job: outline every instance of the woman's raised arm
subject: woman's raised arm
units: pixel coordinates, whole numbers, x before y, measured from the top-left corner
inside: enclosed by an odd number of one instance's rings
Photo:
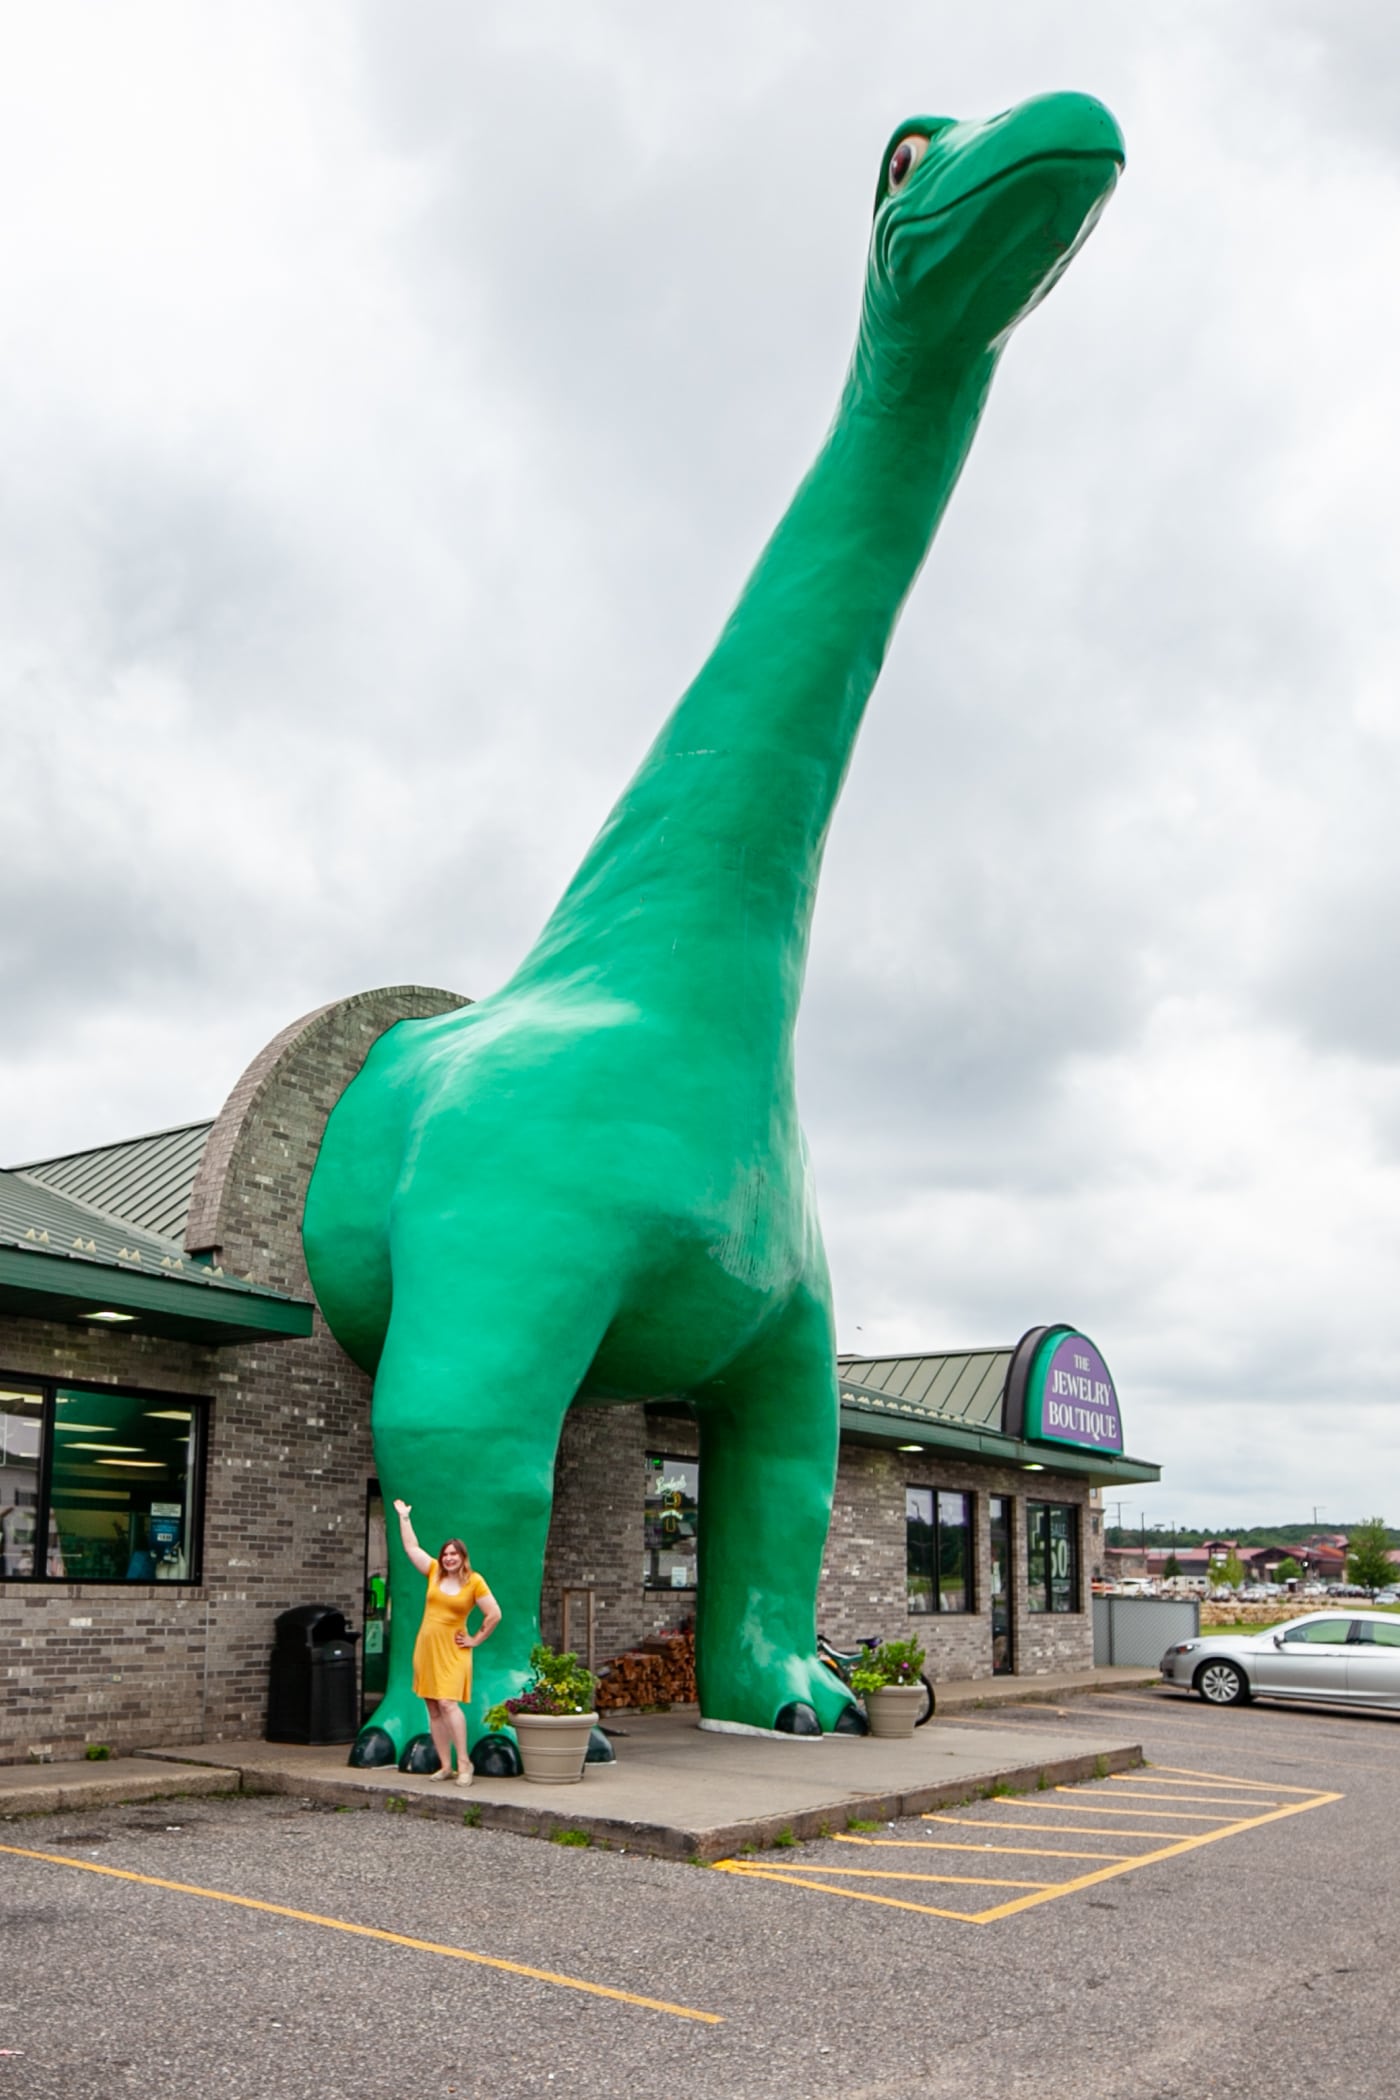
[[[401,1499],[396,1499],[393,1506],[399,1517],[402,1543],[407,1556],[418,1571],[426,1575],[431,1567],[431,1557],[419,1546],[411,1521],[411,1506]]]

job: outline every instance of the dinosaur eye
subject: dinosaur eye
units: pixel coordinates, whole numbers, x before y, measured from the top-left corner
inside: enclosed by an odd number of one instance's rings
[[[892,153],[887,169],[887,187],[892,194],[901,188],[927,149],[929,142],[927,137],[920,135],[912,135],[900,141]]]

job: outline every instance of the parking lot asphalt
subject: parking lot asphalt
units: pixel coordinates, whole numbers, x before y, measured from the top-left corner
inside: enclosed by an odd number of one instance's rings
[[[1,1836],[0,2099],[75,2100],[139,2091],[148,2100],[290,2100],[410,2094],[663,2093],[671,2100],[773,2096],[1036,2095],[1038,2100],[1259,2100],[1272,2091],[1376,2100],[1393,2089],[1392,1945],[1400,1918],[1391,1840],[1400,1801],[1400,1718],[1261,1706],[1223,1711],[1149,1690],[1095,1701],[1095,1715],[1145,1742],[1147,1771],[1028,1793],[741,1857],[725,1870],[518,1838],[461,1824],[300,1804],[295,1798],[195,1799],[5,1821]],[[1034,1710],[1036,1729],[1083,1730],[1070,1704]]]

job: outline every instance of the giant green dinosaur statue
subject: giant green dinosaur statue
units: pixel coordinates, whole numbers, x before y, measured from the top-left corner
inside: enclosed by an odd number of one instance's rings
[[[340,1342],[375,1378],[372,1432],[385,1493],[411,1500],[422,1538],[463,1534],[503,1609],[501,1629],[478,1657],[472,1720],[521,1684],[536,1629],[557,1438],[576,1394],[621,1401],[662,1393],[690,1395],[700,1424],[703,1501],[696,1638],[702,1715],[713,1724],[802,1733],[858,1724],[843,1685],[815,1659],[815,1602],[836,1468],[838,1419],[830,1290],[794,1093],[793,1039],[824,841],[861,720],[897,618],[962,466],[1008,333],[1061,274],[1115,186],[1123,150],[1113,118],[1088,97],[1043,96],[980,125],[924,116],[900,126],[882,162],[857,345],[832,429],[700,673],[674,710],[532,950],[506,986],[465,1010],[397,1025],[378,1042],[332,1114],[306,1203],[305,1248],[319,1303]],[[408,1665],[421,1587],[391,1540],[391,1591],[400,1600],[384,1701],[351,1758],[388,1762],[424,1729]]]

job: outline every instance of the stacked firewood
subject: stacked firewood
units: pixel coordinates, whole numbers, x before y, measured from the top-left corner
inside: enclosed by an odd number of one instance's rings
[[[597,1707],[602,1710],[696,1703],[697,1698],[693,1633],[689,1631],[654,1637],[633,1650],[622,1653],[605,1666],[597,1688]]]

